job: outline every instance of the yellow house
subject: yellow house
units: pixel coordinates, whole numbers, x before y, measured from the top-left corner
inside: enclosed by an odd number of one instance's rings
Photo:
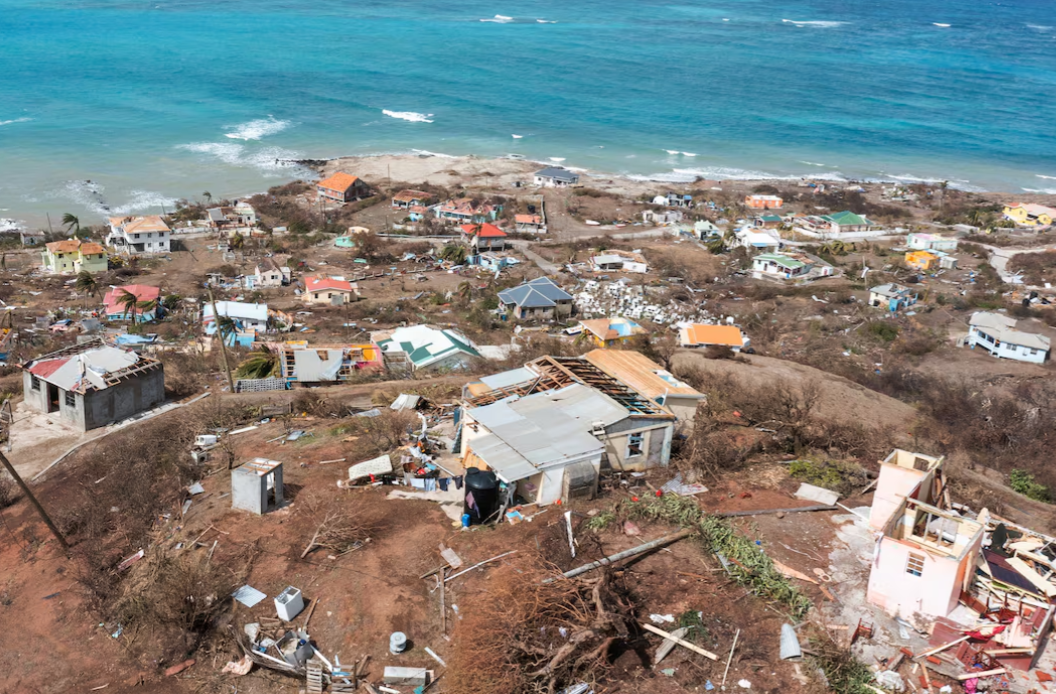
[[[1021,226],[1050,226],[1056,216],[1056,208],[1035,204],[1015,203],[1004,207],[1003,216]]]
[[[917,269],[923,271],[929,271],[938,267],[940,259],[937,255],[925,250],[908,251],[905,256],[905,262],[908,267]]]
[[[76,239],[47,243],[42,251],[43,268],[47,272],[57,274],[77,274],[83,271],[91,273],[104,272],[108,269],[108,257],[106,251],[101,245],[91,242],[86,242]]]
[[[647,330],[632,320],[621,317],[579,321],[581,332],[598,347],[609,347],[624,343],[639,335],[649,334]]]

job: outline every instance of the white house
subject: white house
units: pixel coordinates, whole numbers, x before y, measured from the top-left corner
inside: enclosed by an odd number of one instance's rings
[[[754,249],[765,250],[769,249],[776,250],[780,248],[781,243],[780,239],[768,233],[753,230],[748,228],[735,231],[736,245],[750,249]]]
[[[946,252],[957,250],[958,242],[957,238],[947,237],[925,233],[911,233],[907,235],[907,246],[912,250],[947,251]]]
[[[976,312],[970,318],[968,335],[964,343],[972,348],[981,347],[995,357],[1040,364],[1047,360],[1050,350],[1050,339],[1045,336],[1020,331],[1016,329],[1017,320],[1008,316],[990,312]]]
[[[757,279],[802,280],[810,280],[833,275],[833,267],[819,260],[801,253],[764,253],[753,258],[753,277]]]
[[[291,270],[284,262],[280,264],[273,258],[264,258],[256,264],[254,275],[254,287],[278,287],[290,284],[292,274]]]
[[[385,363],[388,368],[418,371],[427,369],[448,370],[456,370],[466,368],[475,357],[480,359],[481,355],[476,346],[467,337],[452,329],[438,329],[425,325],[413,325],[398,328],[392,331],[380,331],[372,334],[372,341],[381,348]]]
[[[591,269],[595,272],[619,272],[644,273],[648,272],[648,266],[643,257],[615,252],[604,254],[591,257]]]
[[[171,230],[161,217],[152,215],[143,217],[109,217],[110,232],[107,237],[106,244],[114,247],[117,251],[135,255],[162,253],[168,253],[170,249]]]
[[[580,180],[580,175],[561,167],[547,167],[534,173],[534,185],[542,187],[569,187],[578,185]]]
[[[871,287],[869,297],[869,305],[875,307],[882,307],[892,312],[900,310],[916,303],[918,295],[906,286],[892,283]]]
[[[215,301],[217,313],[221,316],[231,318],[236,324],[237,328],[243,331],[255,330],[261,332],[266,332],[268,320],[268,305],[264,303],[248,303],[232,301]],[[213,307],[211,302],[206,302],[202,309],[202,321],[206,334],[212,335],[216,332],[213,317]]]

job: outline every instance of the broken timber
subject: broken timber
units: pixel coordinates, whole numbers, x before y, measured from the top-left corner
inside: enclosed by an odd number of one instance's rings
[[[812,506],[788,508],[770,509],[741,511],[721,512],[710,514],[717,517],[735,517],[784,513],[811,512],[818,511],[834,511],[838,507],[834,505],[812,505]]]
[[[714,661],[718,661],[718,656],[676,636],[674,634],[666,632],[648,623],[641,623],[642,628],[673,642],[683,647],[693,651]]]
[[[620,560],[650,551],[684,538],[692,534],[692,530],[685,530],[665,536],[634,548],[617,553],[596,561],[568,571],[562,574],[562,578],[571,578],[600,567],[608,565]],[[544,579],[543,583],[550,583],[558,579],[555,577]]]

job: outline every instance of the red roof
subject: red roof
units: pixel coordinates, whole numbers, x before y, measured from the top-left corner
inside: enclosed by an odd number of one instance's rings
[[[151,301],[159,298],[160,294],[160,288],[153,286],[136,284],[116,287],[113,288],[104,296],[104,302],[107,314],[123,313],[126,307],[117,300],[127,292],[136,296],[137,301]]]
[[[343,193],[348,191],[360,179],[356,176],[342,172],[337,172],[331,176],[317,183],[317,187],[338,191]]]
[[[350,282],[331,278],[310,277],[305,279],[306,286],[306,290],[310,292],[322,290],[353,291],[353,288]]]
[[[480,225],[472,224],[461,225],[461,228],[464,234],[471,236],[477,235],[481,238],[499,238],[508,236],[505,232],[494,225],[489,223],[485,223]]]
[[[46,378],[55,372],[69,361],[70,357],[65,357],[35,362],[29,369],[30,373],[40,378]]]

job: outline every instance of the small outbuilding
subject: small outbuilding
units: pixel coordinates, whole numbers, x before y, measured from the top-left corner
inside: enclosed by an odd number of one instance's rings
[[[283,502],[283,470],[281,462],[262,458],[254,458],[231,471],[231,486],[232,508],[261,515],[279,508]]]

